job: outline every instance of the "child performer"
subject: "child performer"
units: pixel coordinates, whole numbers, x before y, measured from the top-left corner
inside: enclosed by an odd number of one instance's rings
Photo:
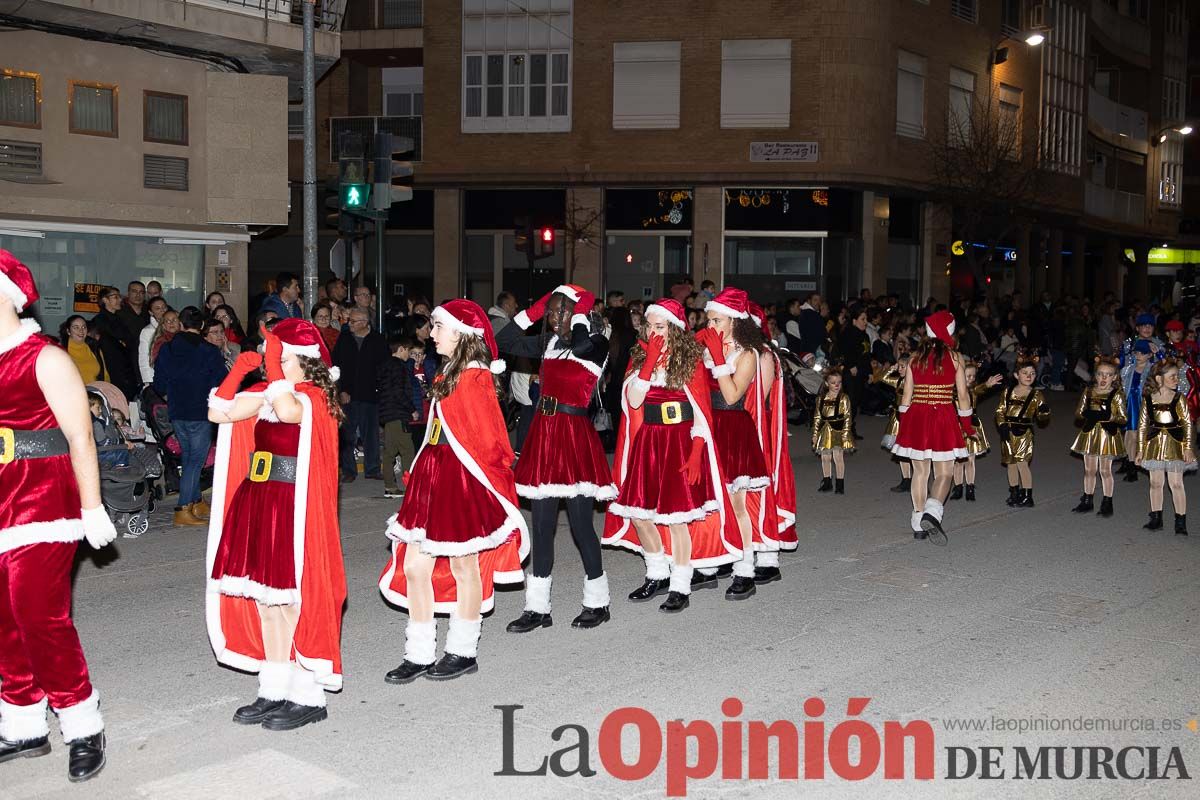
[[[1136,464],[1150,472],[1150,515],[1145,530],[1160,530],[1163,526],[1163,487],[1166,482],[1171,490],[1176,534],[1186,536],[1186,496],[1183,483],[1183,473],[1198,468],[1193,447],[1195,433],[1194,425],[1185,395],[1180,391],[1179,364],[1173,359],[1168,358],[1156,363],[1150,372],[1139,417]]]
[[[818,397],[813,422],[812,445],[814,451],[820,456],[823,478],[818,488],[818,492],[827,492],[832,489],[838,494],[844,494],[844,476],[845,472],[844,455],[846,451],[853,452],[855,448],[851,415],[852,411],[848,394],[842,390],[843,378],[841,367],[833,367],[826,373],[823,390]],[[836,476],[836,488],[831,474],[831,466]]]
[[[950,499],[959,499],[964,497],[964,484],[966,501],[972,502],[976,500],[975,478],[976,474],[976,457],[987,453],[990,447],[977,412],[979,401],[994,387],[1003,381],[1002,374],[992,375],[983,385],[976,385],[979,363],[967,360],[964,365],[964,373],[971,410],[971,421],[975,433],[964,436],[968,454],[966,458],[955,462],[955,485],[950,495]]]
[[[1007,388],[995,414],[995,424],[1001,436],[1002,463],[1007,469],[1009,485],[1009,497],[1006,503],[1014,507],[1034,507],[1030,464],[1034,449],[1034,424],[1044,427],[1049,421],[1050,410],[1041,391],[1033,388],[1037,373],[1037,356],[1021,353],[1016,360],[1014,374],[1016,385]]]
[[[884,372],[877,381],[895,392],[895,397],[881,442],[881,447],[891,454],[899,428],[899,415],[897,410],[900,400],[900,393],[910,364],[911,356],[905,355],[898,358],[895,364]],[[889,490],[895,493],[908,493],[911,489],[912,464],[910,459],[900,456],[892,456],[899,465],[901,481]]]
[[[1113,514],[1113,492],[1114,488],[1113,461],[1126,455],[1122,432],[1128,420],[1126,401],[1120,382],[1118,361],[1112,357],[1097,357],[1092,384],[1083,390],[1075,412],[1076,422],[1081,429],[1071,447],[1072,451],[1081,455],[1084,462],[1084,490],[1079,503],[1072,511],[1078,513],[1090,512],[1094,506],[1093,501],[1098,473],[1102,484],[1103,494],[1099,515],[1110,518]]]
[[[482,626],[481,614],[494,606],[493,583],[519,583],[524,579],[521,564],[530,547],[524,516],[520,513],[512,469],[513,455],[499,403],[495,374],[503,371],[491,325],[482,308],[469,300],[455,299],[433,309],[431,336],[438,354],[446,359],[432,386],[429,422],[398,513],[388,520],[387,535],[394,541],[393,553],[380,578],[379,587],[386,600],[409,610],[403,663],[384,677],[389,684],[406,684],[423,675],[435,680],[448,680],[477,671],[477,648]],[[436,645],[435,612],[451,613],[443,656],[434,664]]]
[[[1138,478],[1136,460],[1138,452],[1137,433],[1141,409],[1146,388],[1147,378],[1155,358],[1153,343],[1145,338],[1140,338],[1129,343],[1129,350],[1132,355],[1121,369],[1121,380],[1126,396],[1126,406],[1128,417],[1125,427],[1124,442],[1127,459],[1121,471],[1125,473],[1124,482],[1136,482]]]

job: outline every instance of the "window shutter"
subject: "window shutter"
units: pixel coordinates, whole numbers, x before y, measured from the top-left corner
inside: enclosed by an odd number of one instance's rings
[[[924,90],[925,58],[905,51],[898,51],[897,110],[897,133],[908,136],[923,137],[925,132],[924,117]]]
[[[151,155],[147,154],[144,158],[144,187],[150,189],[160,189],[180,191],[188,191],[188,159],[184,158]]]
[[[790,126],[791,41],[786,39],[772,40],[728,40],[722,42],[721,119],[721,128],[761,128]]]
[[[675,42],[614,43],[613,104],[613,129],[671,129],[680,127],[680,42]]]

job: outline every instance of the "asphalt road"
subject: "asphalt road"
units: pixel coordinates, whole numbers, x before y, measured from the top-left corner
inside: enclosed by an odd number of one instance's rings
[[[641,560],[623,551],[605,551],[614,598],[612,622],[587,633],[568,627],[581,595],[582,573],[568,532],[559,528],[554,627],[518,637],[502,629],[523,607],[520,591],[503,592],[483,629],[479,673],[453,682],[386,686],[381,678],[401,660],[405,615],[382,602],[375,584],[387,555],[382,523],[395,509],[376,482],[356,481],[340,498],[350,599],[344,629],[345,690],[329,697],[329,721],[287,734],[232,725],[232,711],[255,695],[256,679],[216,665],[202,620],[204,531],[171,529],[163,511],[149,533],[81,561],[76,584],[76,618],[108,721],[109,763],[102,776],[80,787],[66,783],[66,752],[54,730],[52,755],[0,766],[0,798],[393,798],[398,797],[649,798],[666,796],[669,776],[678,788],[683,769],[670,758],[703,759],[716,751],[667,747],[653,758],[669,719],[708,721],[719,733],[722,721],[821,722],[832,750],[851,697],[871,698],[857,716],[878,734],[887,720],[929,722],[934,747],[932,780],[916,780],[910,743],[904,779],[884,779],[882,764],[861,782],[838,777],[844,758],[826,757],[825,778],[788,781],[723,778],[692,779],[684,785],[689,797],[1049,797],[1197,797],[1193,780],[1121,780],[1015,779],[1020,747],[1059,746],[1157,747],[1160,772],[1174,746],[1189,776],[1200,774],[1200,734],[1185,726],[1200,715],[1196,666],[1200,648],[1200,512],[1188,540],[1165,532],[1144,532],[1148,482],[1118,483],[1112,520],[1068,513],[1080,493],[1081,463],[1068,453],[1072,397],[1056,394],[1052,425],[1037,435],[1035,510],[1010,510],[998,454],[979,462],[979,502],[948,505],[948,547],[913,541],[908,530],[908,499],[888,492],[898,473],[877,445],[883,419],[862,419],[862,450],[848,459],[846,496],[816,494],[820,466],[807,448],[807,429],[793,435],[801,516],[799,552],[783,558],[784,579],[745,602],[726,602],[722,591],[702,590],[677,617],[623,599],[644,574]],[[621,707],[643,707],[658,727],[643,741],[647,778],[621,781],[601,760],[600,724]],[[586,733],[587,765],[595,776],[496,776],[504,767],[504,724],[498,705],[522,705],[511,713],[512,768],[533,771],[545,756],[578,743],[577,724]],[[993,746],[1000,779],[948,778],[948,748]],[[625,729],[625,760],[637,763],[634,728]],[[560,756],[560,772],[578,769],[579,748]],[[730,717],[721,711],[725,698],[738,697],[745,710]],[[1145,767],[1148,754],[1128,753],[1127,773]],[[736,735],[730,734],[722,752],[736,762]],[[810,697],[824,700],[823,715],[804,705]],[[850,764],[859,762],[858,739],[850,739]],[[1200,482],[1189,477],[1188,490],[1200,495]],[[996,730],[1041,725],[1040,731]],[[955,751],[960,774],[966,754]]]

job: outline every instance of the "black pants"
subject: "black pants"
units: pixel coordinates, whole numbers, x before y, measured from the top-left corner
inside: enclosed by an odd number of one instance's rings
[[[593,526],[593,499],[589,497],[573,497],[565,500],[570,530],[582,559],[587,579],[595,579],[604,575],[600,543]],[[539,577],[548,577],[552,574],[554,559],[554,546],[560,498],[544,498],[531,500],[532,516],[532,575]]]

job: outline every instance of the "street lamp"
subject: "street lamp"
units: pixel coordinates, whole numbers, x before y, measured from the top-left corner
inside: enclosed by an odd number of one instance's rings
[[[1151,144],[1154,146],[1165,143],[1170,133],[1174,132],[1182,136],[1189,136],[1193,131],[1193,127],[1186,123],[1178,127],[1174,126],[1166,126],[1156,133],[1151,139]]]
[[[1044,43],[1050,31],[1049,25],[1037,25],[1026,31],[1012,35],[1004,34],[996,42],[991,51],[988,67],[989,73],[994,66],[1007,62],[1008,57],[1008,48],[1000,45],[1007,41],[1023,41],[1027,46],[1036,47]]]

